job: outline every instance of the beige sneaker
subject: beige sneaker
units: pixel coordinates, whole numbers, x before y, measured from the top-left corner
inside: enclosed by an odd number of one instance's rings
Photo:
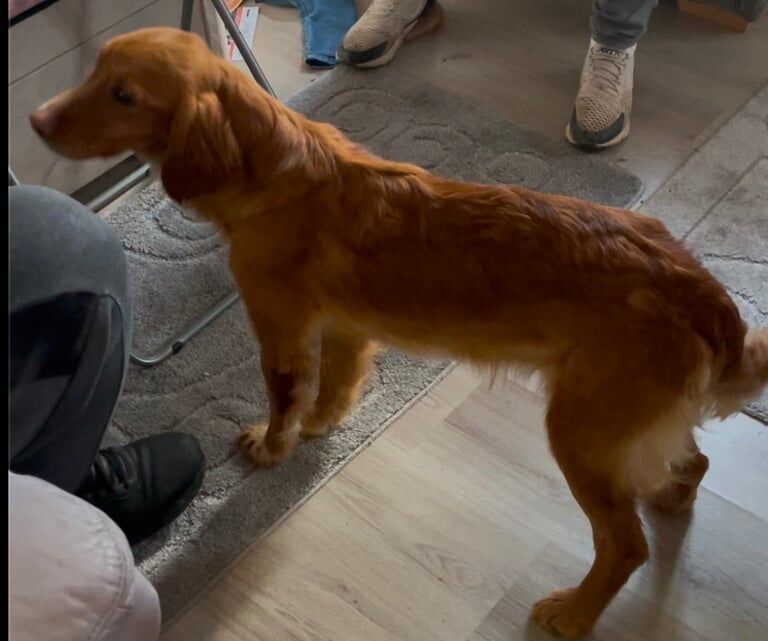
[[[390,62],[404,41],[432,32],[442,23],[442,7],[434,0],[374,0],[366,11],[347,33],[337,53],[337,60],[358,67],[378,67]]]
[[[598,149],[616,145],[628,136],[630,129],[630,117],[632,102],[635,45],[628,50],[618,50],[605,47],[592,40],[585,61],[573,112],[565,133],[567,140],[573,145],[587,149]]]

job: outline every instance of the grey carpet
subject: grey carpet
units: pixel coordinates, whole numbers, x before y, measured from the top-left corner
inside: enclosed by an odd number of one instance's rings
[[[766,86],[700,148],[640,210],[659,217],[676,236],[683,238],[715,276],[725,284],[745,319],[751,324],[768,326],[768,86]],[[768,393],[748,407],[745,412],[768,425]]]
[[[116,443],[163,431],[182,430],[198,435],[208,458],[208,474],[198,498],[173,526],[135,550],[142,568],[159,590],[166,620],[173,615],[254,540],[301,503],[445,373],[451,363],[411,358],[393,350],[382,354],[361,404],[342,428],[328,438],[299,446],[291,460],[273,470],[255,472],[232,448],[242,426],[267,417],[267,399],[258,366],[258,350],[242,307],[238,304],[172,359],[149,371],[132,367],[108,437]],[[479,181],[514,183],[628,207],[642,188],[638,178],[595,157],[581,154],[560,141],[551,142],[453,96],[389,70],[366,73],[337,68],[290,101],[307,115],[337,124],[353,138],[389,158],[412,161],[443,174]],[[213,227],[177,210],[155,184],[113,212],[109,218],[128,250],[135,301],[135,346],[144,353],[232,288],[225,264],[225,250]]]

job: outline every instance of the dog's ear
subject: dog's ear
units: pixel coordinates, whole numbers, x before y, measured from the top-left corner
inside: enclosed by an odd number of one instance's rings
[[[167,153],[161,169],[161,180],[166,191],[171,198],[180,203],[217,191],[227,182],[238,177],[243,172],[243,159],[241,149],[223,106],[215,93],[210,92],[188,98],[177,111],[172,122]]]

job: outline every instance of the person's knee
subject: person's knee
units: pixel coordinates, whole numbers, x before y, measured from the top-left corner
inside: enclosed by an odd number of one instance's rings
[[[10,271],[11,309],[17,309],[33,302],[63,293],[78,291],[113,297],[127,315],[129,311],[128,276],[126,259],[120,240],[108,224],[97,215],[70,197],[45,187],[23,185],[9,188]]]
[[[122,261],[123,253],[119,239],[107,223],[82,204],[67,195],[46,187],[30,185],[20,185],[9,188],[9,213],[11,223],[18,235],[11,242],[35,239],[39,242],[47,238],[64,241],[97,242],[106,251],[113,251],[117,259]],[[60,246],[61,251],[66,252],[73,244],[64,242]]]

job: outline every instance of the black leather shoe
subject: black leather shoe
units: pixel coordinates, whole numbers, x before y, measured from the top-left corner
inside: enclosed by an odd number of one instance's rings
[[[198,492],[205,474],[205,459],[195,436],[178,433],[164,433],[141,439],[124,446],[99,451],[86,480],[78,491],[78,495],[110,516],[126,535],[131,545],[141,541],[171,522],[181,514]]]

